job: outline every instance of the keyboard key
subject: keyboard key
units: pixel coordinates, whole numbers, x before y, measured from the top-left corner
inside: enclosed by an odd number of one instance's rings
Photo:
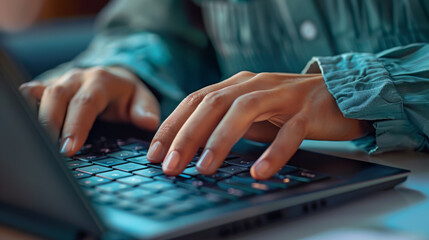
[[[232,175],[243,172],[248,171],[248,170],[249,169],[235,166],[229,166],[227,167],[219,168],[218,171],[227,173]]]
[[[199,173],[196,167],[189,167],[191,168],[187,168],[183,171],[183,175],[184,174],[192,176],[196,176],[200,174]]]
[[[214,205],[211,201],[207,201],[209,200],[203,196],[197,195],[191,195],[193,196],[189,196],[187,199],[180,201],[183,202],[189,203],[196,207],[203,208]]]
[[[97,153],[90,153],[88,154],[87,154],[75,156],[75,158],[80,160],[82,161],[86,161],[86,162],[102,159],[107,157],[103,154]]]
[[[136,200],[140,200],[148,197],[154,194],[151,191],[138,188],[131,188],[133,189],[129,189],[119,192],[118,196],[119,195],[121,197]]]
[[[91,187],[94,186],[111,182],[112,181],[104,178],[102,178],[93,176],[93,177],[86,178],[78,180],[78,183],[82,185],[87,187]]]
[[[87,177],[89,177],[92,175],[85,173],[76,171],[72,171],[72,174],[75,178],[79,179]]]
[[[162,169],[162,164],[160,163],[150,163],[146,165],[153,168]]]
[[[200,207],[195,205],[190,202],[178,202],[180,203],[176,203],[166,208],[165,211],[170,213],[173,214],[179,214],[177,215],[185,214],[189,213],[194,212],[200,209]]]
[[[128,161],[140,164],[144,164],[144,165],[152,163],[148,161],[146,156],[138,156],[140,157],[136,157],[125,159]]]
[[[190,162],[186,167],[187,168],[194,167],[196,164],[194,162]]]
[[[147,198],[142,204],[151,206],[156,208],[163,207],[169,205],[175,204],[177,203],[175,199],[166,196],[159,195],[149,198]]]
[[[115,158],[121,159],[125,159],[138,156],[143,154],[141,154],[136,152],[127,151],[123,150],[120,151],[108,154],[108,156]]]
[[[151,168],[146,168],[148,169],[137,170],[139,171],[135,171],[132,173],[146,177],[152,177],[165,174],[163,173],[162,169]]]
[[[286,176],[280,175],[276,175],[271,178],[267,180],[257,182],[265,184],[271,187],[275,187],[285,189],[294,187],[303,183],[293,179]]]
[[[113,193],[118,191],[128,189],[132,187],[126,184],[115,182],[111,182],[113,183],[103,184],[105,185],[96,186],[96,189],[101,191],[109,193]]]
[[[280,171],[279,169],[278,174],[283,175],[284,175],[294,172],[298,171],[298,168],[291,166],[288,165],[284,166]]]
[[[93,166],[89,166],[76,169],[78,171],[90,174],[95,174],[103,172],[110,171],[111,169],[109,168],[96,165],[91,165]]]
[[[165,191],[161,193],[164,197],[165,196],[176,199],[178,200],[187,198],[190,195],[196,194],[196,192],[191,190],[185,189],[186,188],[175,187],[177,188],[170,189]]]
[[[132,210],[136,209],[140,207],[140,204],[134,202],[126,199],[121,199],[114,203],[114,207],[125,210]]]
[[[91,188],[84,188],[82,189],[84,193],[87,197],[88,197],[92,198],[98,196],[99,194],[98,192]]]
[[[117,181],[122,183],[134,186],[143,183],[152,182],[153,180],[154,179],[150,178],[139,176],[134,175],[129,177],[118,179]]]
[[[249,183],[257,181],[251,176],[250,172],[244,172],[242,173],[237,174],[233,176],[232,175],[232,179],[236,179],[238,181],[245,182]]]
[[[148,150],[149,145],[138,142],[134,142],[136,143],[132,143],[120,146],[121,149],[131,151],[143,151]]]
[[[95,176],[97,176],[113,180],[120,178],[131,176],[132,176],[132,174],[122,171],[116,170],[112,170],[114,171],[111,171],[100,173]]]
[[[166,182],[156,181],[154,182],[144,183],[138,186],[141,188],[152,191],[153,192],[158,192],[173,188],[177,187],[174,184]]]
[[[200,189],[203,191],[209,193],[214,193],[219,195],[222,197],[229,199],[235,200],[239,198],[245,197],[250,195],[252,194],[248,192],[234,187],[228,187],[216,185],[212,185],[208,186],[205,186]]]
[[[233,175],[231,175],[227,173],[219,172],[217,172],[211,175],[198,175],[197,177],[202,180],[214,183],[215,182],[231,177]]]
[[[222,203],[229,200],[230,199],[224,198],[222,196],[215,193],[206,193],[206,194],[202,196],[208,201],[212,203],[213,205],[217,204]]]
[[[92,201],[101,204],[112,204],[119,200],[118,199],[116,196],[109,194],[100,194],[93,198],[92,197]]]
[[[71,161],[75,159],[68,157],[60,157],[65,161]]]
[[[161,175],[155,176],[154,179],[157,180],[169,182],[173,182],[184,181],[193,177],[186,175],[182,175],[182,174],[178,176],[173,176]]]
[[[78,160],[72,160],[74,161],[70,161],[66,162],[67,165],[69,169],[74,169],[80,167],[90,166],[93,164],[85,162]]]
[[[125,161],[113,158],[106,158],[104,159],[98,160],[94,160],[93,163],[103,166],[107,167],[111,167],[112,166],[122,164],[127,162]]]
[[[124,171],[130,172],[142,169],[147,168],[146,166],[134,163],[124,163],[126,164],[118,165],[113,167],[114,169],[118,169]]]
[[[188,179],[183,181],[177,182],[177,186],[178,185],[188,188],[195,189],[208,185],[212,185],[212,183],[204,181],[199,179],[194,178],[192,179]]]
[[[327,179],[329,176],[325,174],[308,171],[300,171],[298,172],[293,173],[286,175],[289,177],[296,180],[308,183],[322,180]]]
[[[225,162],[231,165],[237,166],[245,168],[250,168],[253,164],[255,162],[254,160],[250,160],[239,158],[234,158],[230,160],[225,160]]]

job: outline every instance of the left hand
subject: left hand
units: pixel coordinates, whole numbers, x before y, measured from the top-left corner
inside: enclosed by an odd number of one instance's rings
[[[197,164],[198,171],[203,174],[213,174],[221,164],[235,143],[243,137],[258,141],[273,141],[251,168],[251,173],[254,178],[262,180],[269,178],[285,165],[298,148],[304,139],[327,140],[350,140],[360,137],[366,133],[365,122],[353,119],[348,119],[343,116],[334,99],[328,91],[323,78],[320,74],[305,75],[301,74],[240,72],[225,81],[209,86],[191,94],[183,100],[171,115],[166,119],[157,132],[152,141],[147,160],[156,163],[164,161],[163,170],[167,175],[177,175],[181,173],[192,159],[199,148],[204,146],[204,150]]]

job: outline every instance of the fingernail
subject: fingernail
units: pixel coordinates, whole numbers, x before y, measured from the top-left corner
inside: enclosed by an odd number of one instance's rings
[[[262,160],[257,162],[255,168],[255,172],[257,176],[263,178],[267,177],[268,174],[269,176],[270,170],[270,162],[266,160]]]
[[[138,111],[137,111],[140,116],[148,118],[152,118],[157,120],[158,118],[159,117],[155,114],[151,112],[145,111],[144,109],[140,108],[139,107]]]
[[[159,159],[161,156],[162,150],[162,146],[161,142],[157,141],[149,148],[149,150],[147,154],[147,159],[150,160],[159,160]]]
[[[66,154],[72,150],[72,144],[73,144],[71,139],[70,138],[66,138],[63,143],[62,147],[60,151],[61,154]]]
[[[211,171],[213,167],[213,165],[214,155],[212,151],[208,149],[206,149],[201,156],[196,166],[200,170]]]
[[[179,152],[175,151],[172,151],[169,155],[165,161],[163,165],[163,170],[172,171],[176,169],[177,169],[178,166],[180,161],[180,156]]]

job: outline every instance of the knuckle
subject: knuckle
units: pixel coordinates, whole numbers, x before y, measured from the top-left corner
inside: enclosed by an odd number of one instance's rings
[[[297,130],[305,130],[307,126],[308,122],[308,118],[304,116],[297,116],[287,122],[288,127]]]
[[[204,98],[205,97],[203,93],[201,91],[197,91],[188,95],[183,101],[183,103],[189,106],[194,107],[198,106]]]
[[[102,78],[100,79],[106,78],[111,75],[110,74],[107,70],[103,69],[105,68],[100,67],[96,66],[98,67],[93,67],[89,69],[88,68],[88,73],[89,73],[95,77],[96,78]]]
[[[215,107],[221,104],[225,103],[225,94],[220,91],[214,91],[216,92],[212,92],[206,95],[203,100],[204,103],[209,105]]]
[[[65,82],[74,81],[80,78],[82,73],[82,70],[80,69],[74,68],[76,69],[73,69],[64,74],[63,76],[56,80],[54,81],[57,82]]]
[[[270,78],[271,77],[271,73],[263,72],[256,74],[256,77],[262,79]]]
[[[95,105],[96,103],[96,98],[94,95],[88,94],[78,94],[80,95],[76,95],[71,101],[71,104],[75,105],[84,106]]]
[[[177,130],[174,124],[168,122],[164,122],[157,131],[157,132],[152,141],[154,142],[159,141],[164,142],[164,144],[171,141],[174,137]]]
[[[54,85],[47,87],[45,91],[47,95],[51,95],[55,97],[59,97],[63,96],[67,93],[67,89],[64,86],[60,85]]]
[[[251,94],[246,94],[239,97],[234,101],[233,105],[238,108],[246,110],[257,107],[260,103],[261,102],[260,99],[259,95],[250,93]]]
[[[175,145],[179,147],[180,147],[181,144],[183,146],[181,147],[192,146],[194,142],[195,143],[197,139],[195,138],[195,134],[191,133],[188,131],[181,131],[178,135],[179,138],[177,139],[178,141],[175,140]]]
[[[252,77],[256,74],[255,73],[248,71],[241,71],[236,74],[235,75],[235,76],[240,77]]]

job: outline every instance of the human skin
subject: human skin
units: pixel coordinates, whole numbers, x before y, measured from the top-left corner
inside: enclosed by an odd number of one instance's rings
[[[168,118],[161,125],[153,138],[147,157],[149,161],[156,163],[164,162],[163,171],[168,175],[177,175],[182,172],[200,148],[205,148],[196,166],[201,174],[211,174],[215,172],[235,143],[242,137],[257,141],[273,142],[251,168],[251,174],[256,179],[267,179],[283,167],[297,150],[303,139],[330,140],[351,140],[362,136],[367,133],[369,128],[366,122],[344,117],[328,90],[321,74],[254,73],[250,72],[241,72],[226,80],[206,87],[191,94],[182,101]],[[117,122],[130,122],[142,128],[155,131],[160,123],[159,103],[145,85],[132,73],[122,67],[112,67],[104,68],[97,67],[86,69],[75,69],[60,77],[43,82],[34,81],[21,86],[21,92],[34,104],[40,100],[39,119],[42,124],[49,129],[54,139],[62,138],[61,152],[67,156],[72,156],[82,147],[96,118]]]
[[[328,91],[321,73],[308,75],[280,73],[261,73],[241,72],[226,80],[204,88],[190,95],[182,101],[172,114],[161,125],[153,139],[147,156],[149,161],[156,163],[163,162],[163,171],[168,175],[178,175],[185,169],[200,147],[205,148],[196,166],[199,172],[203,174],[213,174],[223,161],[235,143],[242,137],[258,141],[272,142],[251,168],[251,173],[254,178],[260,180],[269,178],[285,165],[298,148],[304,139],[325,140],[350,140],[363,136],[368,130],[367,122],[343,117],[334,99]]]
[[[30,25],[35,21],[37,17],[39,12],[43,6],[44,0],[0,0],[0,29],[5,31],[12,32],[18,31],[24,29]]]
[[[61,138],[61,153],[68,157],[77,153],[85,143],[91,128],[97,117],[106,121],[131,123],[143,129],[155,131],[159,125],[160,119],[159,103],[150,91],[139,78],[124,68],[119,67],[93,68],[72,70],[62,76],[42,82],[34,81],[21,85],[20,89],[22,94],[34,105],[40,102],[38,118],[41,124],[48,129],[54,140]]]

